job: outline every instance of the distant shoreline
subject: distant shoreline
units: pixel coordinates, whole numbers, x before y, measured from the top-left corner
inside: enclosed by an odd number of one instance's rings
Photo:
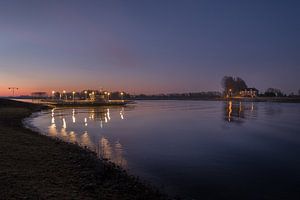
[[[229,98],[221,97],[204,97],[200,98],[182,97],[177,97],[159,96],[147,96],[143,97],[129,98],[129,100],[134,100],[132,101],[138,100],[142,100],[140,101],[147,100],[178,100],[183,101],[181,100],[194,101],[235,101],[254,102],[265,102],[284,103],[300,103],[300,96],[292,97],[253,97],[255,98],[247,97],[233,97]],[[19,98],[15,97],[14,99],[25,99],[23,98]],[[5,98],[8,99],[13,99],[11,98]],[[31,100],[30,98],[27,99]]]
[[[235,97],[229,98],[220,97],[204,98],[166,98],[151,97],[147,98],[133,98],[133,100],[178,100],[201,101],[235,101],[254,102],[265,102],[284,103],[300,103],[300,97],[264,97],[246,98]]]

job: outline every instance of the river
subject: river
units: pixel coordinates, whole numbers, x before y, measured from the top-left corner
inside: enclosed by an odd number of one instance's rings
[[[132,174],[139,176],[172,195],[177,195],[189,199],[223,198],[238,199],[261,199],[265,197],[274,197],[297,196],[300,192],[300,104],[255,102],[187,101],[137,101],[137,104],[124,107],[58,108],[47,111],[42,111],[29,120],[30,124],[46,135],[84,146],[96,152],[98,156],[106,158],[125,168]]]

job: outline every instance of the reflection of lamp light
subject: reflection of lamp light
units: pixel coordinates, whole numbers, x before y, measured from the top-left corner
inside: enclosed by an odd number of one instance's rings
[[[124,117],[124,108],[122,108],[122,110],[120,112],[120,116],[123,121]]]
[[[55,135],[56,137],[57,133],[55,122],[53,125],[52,123],[50,127],[49,128],[49,135],[54,137]]]
[[[66,127],[67,127],[65,118],[61,119],[63,120],[63,128],[66,129]]]
[[[107,139],[104,137],[102,137],[99,142],[100,144],[101,152],[100,150],[100,155],[104,158],[111,159],[112,155],[112,151],[111,146],[108,140],[109,139]]]
[[[51,124],[53,124],[55,125],[54,110],[55,109],[52,109],[51,113],[52,111],[51,117],[52,115]]]
[[[76,122],[75,113],[75,109],[73,109],[72,112],[72,120],[74,124]]]
[[[87,131],[85,131],[81,136],[81,141],[82,145],[87,147],[91,149],[93,149],[94,144],[93,143],[91,140],[89,135]]]
[[[124,119],[124,107],[122,107],[122,110],[120,112],[121,119]]]
[[[69,141],[73,143],[75,143],[77,139],[76,140],[76,135],[74,131],[71,131],[69,134]]]
[[[111,110],[107,109],[107,116],[109,120],[111,120],[110,115],[110,111]]]
[[[232,107],[232,101],[229,101],[228,112],[228,121],[230,122],[231,121]]]

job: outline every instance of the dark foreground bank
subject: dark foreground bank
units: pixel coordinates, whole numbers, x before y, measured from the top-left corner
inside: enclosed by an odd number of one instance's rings
[[[29,116],[34,112],[44,108],[36,105],[8,100],[0,99],[0,195],[0,199],[101,199],[166,199],[166,196],[161,194],[158,190],[140,181],[136,178],[127,174],[127,173],[113,164],[104,160],[99,160],[94,153],[83,149],[74,144],[70,144],[44,136],[23,127],[22,123],[22,119]]]

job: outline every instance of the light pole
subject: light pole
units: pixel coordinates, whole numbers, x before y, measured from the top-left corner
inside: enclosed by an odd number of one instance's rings
[[[87,91],[84,91],[85,95],[85,100],[87,100]]]
[[[123,92],[119,93],[121,94],[121,99],[123,102],[123,97],[124,93]]]
[[[75,97],[74,99],[75,95],[75,91],[72,92],[73,96],[73,102],[75,102]]]
[[[52,100],[54,100],[54,97],[55,91],[52,91]]]
[[[109,100],[110,92],[107,93],[108,97],[108,102]]]
[[[10,87],[7,89],[12,90],[13,95],[14,97],[15,90],[19,90],[18,89],[17,87]]]
[[[63,90],[63,93],[65,97],[65,100],[67,100],[66,92],[67,91]]]

